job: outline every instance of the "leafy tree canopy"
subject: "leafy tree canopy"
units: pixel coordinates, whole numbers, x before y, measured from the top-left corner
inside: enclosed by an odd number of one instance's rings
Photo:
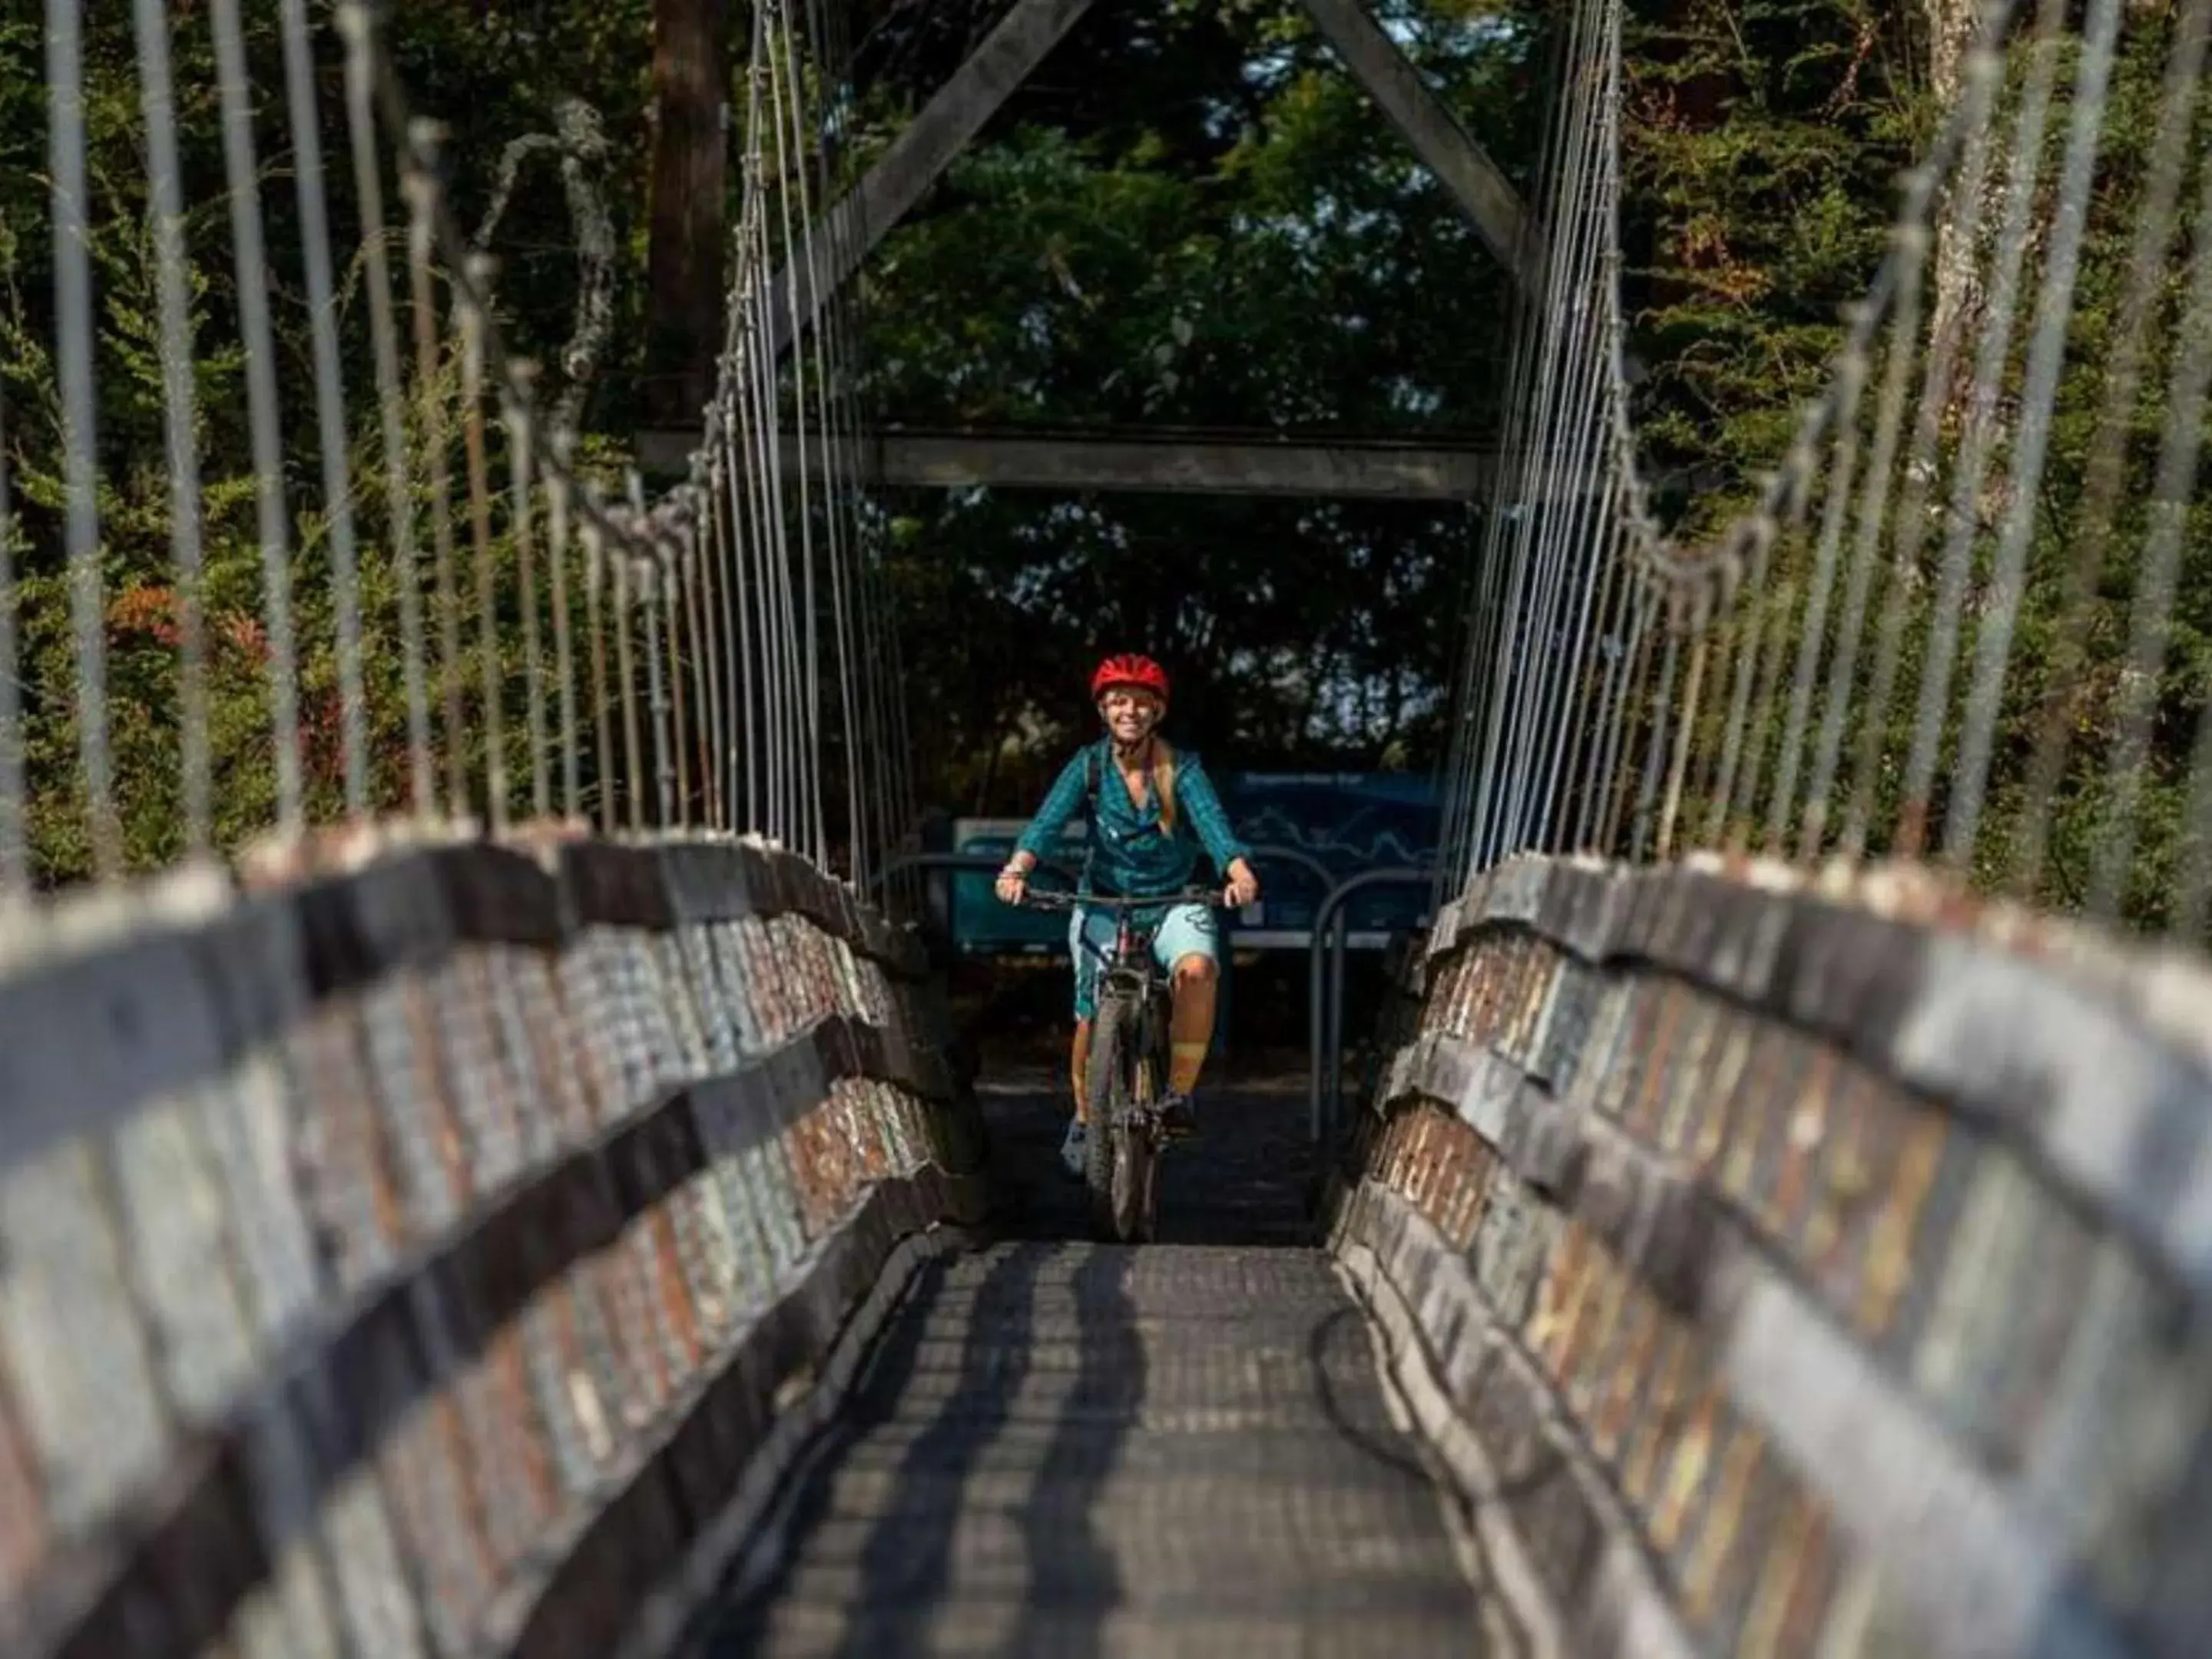
[[[995,427],[1200,427],[1311,437],[1415,432],[1494,436],[1514,321],[1508,283],[1464,219],[1313,29],[1297,0],[1137,0],[1096,7],[871,261],[863,276],[862,418]],[[930,794],[947,804],[1018,810],[1087,715],[1081,677],[1100,649],[1148,648],[1176,671],[1180,735],[1231,763],[1425,764],[1437,753],[1462,599],[1480,527],[1472,507],[969,491],[884,499],[875,523],[901,614]],[[1645,433],[1662,459],[1718,453],[1724,488],[1761,463],[1835,337],[1837,307],[1863,287],[1920,115],[1907,15],[1877,0],[1676,0],[1641,21],[1627,129],[1632,328],[1650,376]],[[583,410],[592,453],[623,453],[641,417],[647,183],[653,136],[650,1],[483,0],[467,8],[401,4],[393,40],[416,106],[446,122],[454,207],[466,227],[483,222],[515,140],[557,130],[568,100],[592,110],[605,147],[587,165],[610,211],[619,263],[613,326]],[[87,79],[101,358],[100,428],[110,591],[131,600],[110,623],[154,655],[137,672],[149,769],[173,748],[160,627],[169,556],[145,192],[128,9],[88,15]],[[65,777],[71,736],[59,580],[42,20],[31,0],[0,2],[0,357],[27,603],[43,618],[27,643],[35,778]],[[211,615],[251,663],[258,553],[206,10],[173,11],[188,196]],[[311,714],[331,676],[309,352],[273,0],[246,0],[291,483],[301,505],[295,559]],[[1554,12],[1519,0],[1375,0],[1373,8],[1468,131],[1533,198]],[[856,177],[998,20],[1000,4],[863,0],[847,13],[858,88],[840,171]],[[556,382],[578,302],[577,235],[558,167],[540,150],[520,167],[495,235],[502,324]],[[318,45],[340,278],[359,498],[379,489],[336,45]],[[247,737],[265,718],[252,673],[240,672],[218,715],[236,730],[223,804],[258,819],[270,787]],[[173,844],[173,815],[158,793],[137,836],[150,858]],[[388,630],[372,635],[372,687],[395,684]],[[380,691],[380,746],[392,748],[396,698]],[[58,828],[45,855],[58,868],[81,857]],[[729,67],[732,112],[744,109],[741,52]]]
[[[890,236],[866,271],[867,409],[913,423],[1226,428],[1305,435],[1423,432],[1492,436],[1510,344],[1510,285],[1464,219],[1290,0],[1166,1],[1097,9],[1013,99],[918,215]],[[1091,657],[1106,648],[1147,648],[1168,659],[1182,685],[1176,725],[1185,738],[1250,763],[1425,763],[1436,751],[1459,595],[1479,526],[1470,509],[1427,505],[1105,496],[1079,501],[973,491],[894,501],[888,529],[915,677],[931,713],[936,771],[951,799],[1015,808],[1089,718],[1080,684]],[[1467,127],[1525,188],[1540,122],[1545,32],[1534,13],[1507,6],[1396,5],[1380,12]],[[883,131],[944,76],[963,41],[939,26],[886,59],[914,66],[872,87]]]

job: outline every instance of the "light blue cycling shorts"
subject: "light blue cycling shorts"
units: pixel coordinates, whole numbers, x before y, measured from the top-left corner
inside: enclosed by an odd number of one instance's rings
[[[1117,933],[1118,911],[1079,908],[1071,919],[1069,939],[1074,963],[1074,1011],[1077,1020],[1089,1021],[1095,1016],[1097,988],[1106,961],[1112,956]],[[1151,941],[1153,957],[1163,969],[1170,972],[1183,957],[1195,955],[1218,963],[1218,923],[1211,908],[1200,903],[1170,905]]]

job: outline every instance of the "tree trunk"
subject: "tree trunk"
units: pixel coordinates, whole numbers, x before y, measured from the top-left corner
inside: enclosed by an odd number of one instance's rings
[[[1981,297],[1975,249],[1958,235],[1955,222],[1960,204],[1948,190],[1940,194],[1933,206],[1931,339],[1966,327]],[[1974,36],[1979,10],[1974,0],[1923,0],[1929,33],[1929,79],[1939,120],[1948,119],[1963,96],[1965,61]],[[1944,393],[1947,408],[1963,396],[1972,354],[1963,351],[1955,361],[1954,385]],[[2002,157],[1999,155],[1990,171],[1993,183],[1984,187],[1984,211],[2002,198]]]
[[[1946,113],[1955,107],[1962,90],[1965,58],[1972,43],[1978,10],[1972,0],[1923,0],[1929,29],[1929,82],[1940,111]]]
[[[686,426],[696,422],[713,390],[714,363],[720,343],[724,273],[724,223],[727,177],[724,113],[727,93],[727,0],[654,0],[654,132],[650,195],[646,414],[654,425]]]

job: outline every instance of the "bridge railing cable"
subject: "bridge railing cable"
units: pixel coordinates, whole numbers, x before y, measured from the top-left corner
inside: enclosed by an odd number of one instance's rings
[[[1460,1494],[1481,1516],[1495,1583],[1534,1646],[1583,1654],[2198,1654],[2212,1644],[2205,1562],[2208,1108],[2212,1103],[2212,963],[2204,954],[2212,845],[2212,513],[2201,481],[2212,352],[2212,116],[2203,84],[2212,1],[1991,3],[1953,76],[1946,67],[1885,256],[1767,477],[1714,479],[1664,528],[1638,453],[1632,314],[1618,225],[1628,125],[1620,0],[1567,9],[1540,200],[1541,301],[1522,318],[1508,436],[1469,619],[1437,915],[1415,975],[1423,1006],[1348,1134],[1334,1241]]]
[[[2199,477],[2212,316],[2203,79],[2207,6],[1990,9],[1921,161],[1905,179],[1889,251],[1787,450],[1731,517],[1694,507],[1683,538],[1662,531],[1638,459],[1620,254],[1622,8],[1592,0],[1566,26],[1542,198],[1544,294],[1522,324],[1507,446],[1472,617],[1450,789],[1448,885],[1521,850],[1665,858],[1701,848],[1837,869],[1913,862],[1935,883],[2204,940],[2212,880],[2212,662],[2202,653],[2212,572]]]
[[[851,471],[783,466],[778,433],[850,430],[851,342],[817,328],[781,368],[766,350],[768,280],[830,188],[843,46],[821,8],[754,7],[726,343],[688,478],[659,495],[606,465],[584,433],[574,362],[533,363],[520,343],[543,325],[460,219],[453,138],[414,106],[377,6],[219,0],[203,10],[46,3],[45,222],[7,227],[33,271],[6,297],[11,390],[0,434],[0,1651],[34,1656],[665,1651],[763,1493],[739,1478],[788,1455],[809,1424],[808,1379],[852,1362],[887,1282],[975,1206],[975,1123],[951,1075],[919,947],[863,897],[914,822],[895,642],[875,533]]]
[[[848,465],[856,356],[848,295],[781,362],[770,352],[769,279],[838,181],[839,36],[820,9],[766,5],[754,15],[741,122],[743,195],[729,252],[728,333],[688,479],[652,501],[581,458],[568,390],[544,406],[544,375],[513,343],[496,263],[460,226],[441,129],[414,109],[372,5],[339,6],[333,44],[302,5],[276,4],[269,21],[223,0],[185,46],[188,75],[211,69],[216,107],[180,104],[169,19],[155,0],[132,9],[138,127],[118,134],[106,103],[87,127],[86,16],[58,0],[48,16],[53,406],[11,410],[8,439],[32,464],[33,510],[0,509],[32,562],[1,594],[23,693],[0,708],[0,747],[25,763],[0,812],[4,879],[18,892],[303,840],[310,830],[393,817],[501,831],[514,822],[758,832],[861,881],[915,822],[896,647],[874,526]],[[93,248],[115,245],[112,178],[125,138],[145,156],[146,283],[167,489],[161,503],[112,489],[115,457],[147,434],[101,429],[118,366],[106,357]],[[219,135],[229,236],[221,277],[181,160]],[[47,545],[70,596],[68,651],[24,611],[45,604]],[[236,390],[192,366],[226,328],[237,342]],[[253,505],[258,581],[240,580],[240,495]],[[344,68],[340,97],[322,95],[313,59],[336,44]],[[264,77],[282,87],[281,122],[264,119],[252,95]],[[290,203],[262,187],[272,158],[289,161]],[[167,561],[142,546],[149,517],[164,526]],[[825,460],[779,453],[787,431]],[[297,273],[297,304],[267,277]]]

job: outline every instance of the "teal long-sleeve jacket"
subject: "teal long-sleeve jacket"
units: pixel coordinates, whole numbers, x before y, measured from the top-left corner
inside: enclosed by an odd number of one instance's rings
[[[1198,755],[1187,751],[1175,751],[1173,830],[1164,827],[1156,787],[1148,775],[1142,802],[1134,801],[1114,764],[1109,740],[1103,738],[1077,753],[1066,765],[1018,845],[1039,860],[1049,856],[1067,823],[1085,806],[1091,764],[1095,758],[1097,781],[1085,873],[1085,888],[1104,895],[1140,898],[1170,896],[1189,885],[1200,848],[1224,875],[1233,860],[1249,857],[1249,849],[1238,840]]]

